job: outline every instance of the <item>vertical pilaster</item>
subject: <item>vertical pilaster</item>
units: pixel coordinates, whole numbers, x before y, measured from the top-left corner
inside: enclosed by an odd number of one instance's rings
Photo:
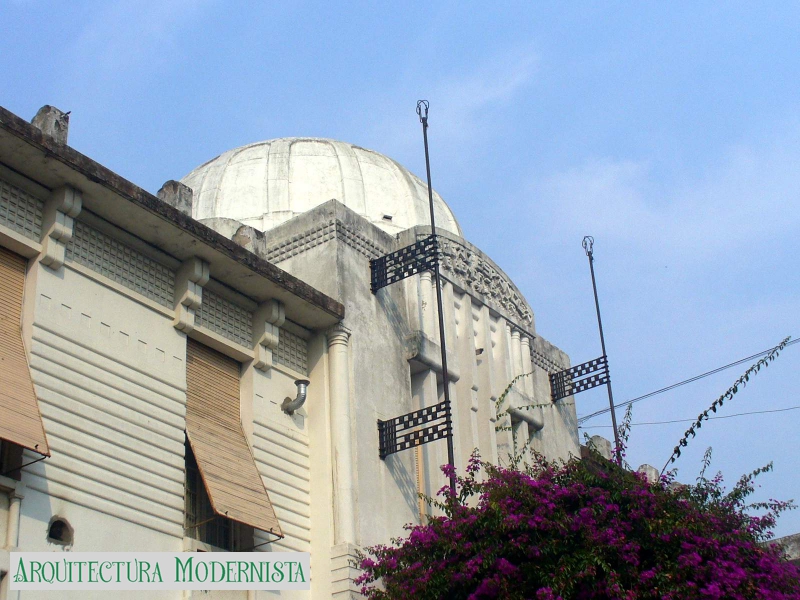
[[[331,417],[334,494],[334,536],[335,544],[356,543],[355,512],[355,484],[353,476],[353,460],[351,424],[349,346],[350,331],[340,323],[327,332],[329,375],[329,388],[331,407]]]
[[[511,331],[510,340],[512,361],[513,377],[517,377],[528,372],[524,370],[521,334],[520,330],[512,326]],[[528,424],[524,421],[518,420],[512,421],[512,427],[514,442],[514,449],[516,454],[521,453],[527,447],[529,439],[529,431]],[[530,377],[523,377],[514,384],[516,389],[526,391],[526,382]]]
[[[492,338],[491,317],[487,306],[481,305],[473,318],[476,322],[478,345],[476,352],[476,363],[479,389],[478,404],[479,426],[478,433],[484,460],[489,460],[492,464],[497,464],[498,455],[497,450],[497,436],[495,428],[497,419],[496,408],[496,402],[498,395],[496,378],[494,370],[495,354],[494,343]]]
[[[514,441],[515,454],[521,454],[527,448],[530,437],[530,434],[528,424],[524,421],[520,420],[518,421],[512,421],[512,426]]]
[[[504,318],[498,317],[495,334],[497,339],[495,347],[496,352],[494,364],[498,382],[499,393],[505,390],[515,375],[517,370],[513,355],[513,347],[511,335],[511,327]],[[506,397],[498,412],[497,419],[498,433],[497,431],[498,460],[502,462],[507,460],[509,455],[513,455],[515,451],[513,439],[512,424],[510,417],[505,411],[512,399]]]
[[[470,445],[469,409],[463,403],[471,394],[466,394],[459,396],[457,383],[454,379],[453,373],[461,373],[461,362],[458,347],[457,331],[455,325],[457,318],[453,286],[449,281],[442,279],[442,302],[447,352],[449,390],[449,396],[451,403],[451,415],[453,430],[453,451],[454,467],[460,472],[466,464],[462,450],[463,443]],[[444,388],[442,385],[442,395],[439,401],[444,401]],[[448,463],[445,459],[441,464]],[[465,368],[469,368],[468,362]],[[468,436],[465,440],[464,436]]]
[[[527,410],[529,414],[534,415],[538,422],[543,425],[544,421],[544,408],[536,405],[543,404],[541,397],[535,393],[534,376],[534,367],[531,356],[531,347],[532,339],[527,335],[523,334],[521,340],[523,373],[531,374],[523,378],[524,384],[524,394],[527,399],[527,403],[533,406]],[[536,446],[537,441],[531,437],[539,430],[529,426],[528,430],[529,438],[529,445],[533,450],[541,451],[540,447]]]
[[[436,302],[434,292],[432,275],[430,271],[425,271],[419,275],[420,296],[419,294],[422,317],[422,328],[424,333],[432,340],[438,340],[438,328],[436,322]]]
[[[478,415],[479,407],[478,395],[480,390],[476,361],[475,327],[473,318],[472,303],[470,296],[466,294],[454,294],[454,301],[457,338],[455,348],[458,355],[460,378],[456,384],[459,401],[459,425],[456,431],[459,436],[463,455],[460,460],[461,464],[465,464],[473,449],[480,447]]]
[[[531,356],[531,341],[529,335],[522,335],[521,342],[522,372],[526,374],[531,374],[522,379],[524,383],[523,388],[526,396],[533,401],[535,401],[533,374],[533,366]]]
[[[497,375],[499,392],[502,392],[510,381],[514,376],[513,360],[511,350],[511,330],[510,326],[503,317],[498,317],[496,323],[494,333],[496,345],[495,346],[495,370]]]
[[[447,462],[447,453],[446,444],[443,440],[422,445],[422,472],[424,484],[424,493],[430,496],[435,496],[436,492],[442,487],[446,480],[439,467]],[[442,397],[440,393],[440,387],[437,380],[437,373],[431,369],[427,369],[418,375],[419,386],[417,390],[421,408],[435,405],[442,401]]]
[[[511,333],[510,337],[511,341],[512,373],[513,378],[523,374],[522,365],[520,330],[514,327],[515,328],[511,328]]]
[[[9,500],[7,527],[5,545],[7,549],[17,548],[18,542],[21,508],[21,501],[24,496],[24,484],[18,484],[15,489],[10,492],[8,496]]]

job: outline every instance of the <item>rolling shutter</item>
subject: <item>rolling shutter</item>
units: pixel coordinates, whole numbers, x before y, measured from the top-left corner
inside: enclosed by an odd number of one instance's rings
[[[189,338],[187,345],[187,391],[186,432],[213,509],[219,515],[283,537],[281,529],[241,425],[239,384],[240,366],[238,362]]]
[[[0,439],[14,443],[46,456],[51,456],[31,377],[23,342],[21,330],[21,316],[26,265],[26,259],[0,247]]]

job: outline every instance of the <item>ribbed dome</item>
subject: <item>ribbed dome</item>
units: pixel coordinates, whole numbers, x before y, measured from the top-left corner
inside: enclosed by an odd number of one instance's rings
[[[417,177],[393,160],[379,153],[346,143],[327,139],[309,138],[283,138],[247,145],[227,152],[197,168],[181,180],[194,191],[193,216],[197,219],[220,217],[234,219],[264,232],[331,199],[338,200],[385,231],[393,234],[414,226],[430,224],[427,186]],[[461,230],[452,212],[438,194],[434,191],[436,226],[460,236]]]

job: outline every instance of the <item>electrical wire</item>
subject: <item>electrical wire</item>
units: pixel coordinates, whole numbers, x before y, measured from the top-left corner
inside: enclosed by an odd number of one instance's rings
[[[708,417],[708,419],[725,419],[743,416],[752,415],[783,412],[800,409],[800,406],[786,407],[788,408],[779,409],[755,411],[731,414],[731,415]],[[698,420],[696,419],[685,419],[661,421],[649,422],[631,423],[631,426],[648,425],[655,425],[681,423],[694,422]],[[587,427],[581,426],[578,427],[585,429],[604,427],[613,427],[610,425],[596,425]]]
[[[665,392],[712,375],[767,354],[779,346],[776,346],[763,351],[735,361],[707,372],[643,395],[614,405],[617,408],[624,407]],[[605,408],[578,419],[579,425],[593,418],[601,415],[610,412],[610,408]],[[785,347],[788,347],[800,341],[799,337],[788,342]]]

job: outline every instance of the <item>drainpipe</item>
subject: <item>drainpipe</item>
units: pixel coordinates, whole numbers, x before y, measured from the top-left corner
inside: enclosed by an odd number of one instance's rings
[[[305,403],[307,396],[307,389],[310,382],[304,379],[294,381],[297,388],[297,394],[294,400],[287,396],[281,405],[281,409],[288,414],[291,415]]]

